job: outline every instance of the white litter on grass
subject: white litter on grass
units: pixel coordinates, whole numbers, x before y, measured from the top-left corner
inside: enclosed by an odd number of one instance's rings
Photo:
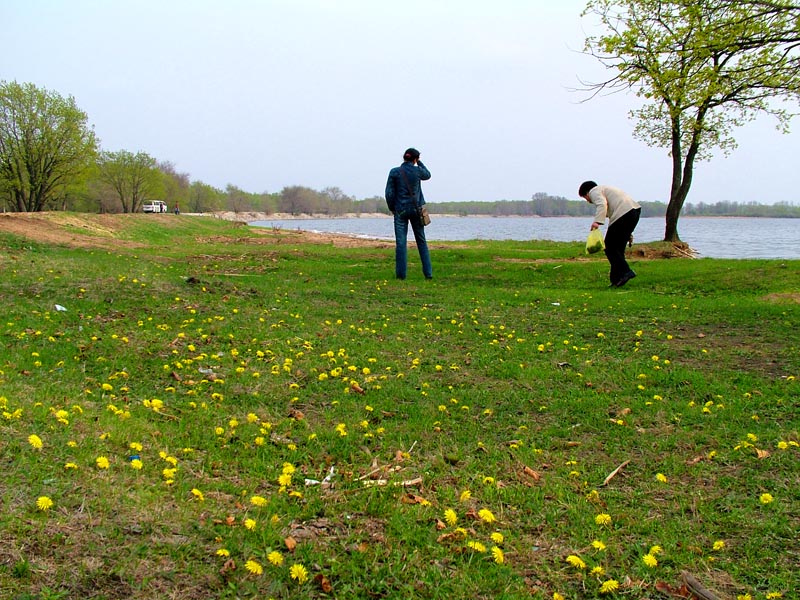
[[[61,312],[66,312],[67,310],[66,308],[58,304],[55,304],[55,310]]]
[[[332,478],[335,474],[335,470],[332,465],[329,470],[328,475],[321,481],[316,480],[312,479],[305,479],[305,486],[321,485],[325,487],[329,486]]]

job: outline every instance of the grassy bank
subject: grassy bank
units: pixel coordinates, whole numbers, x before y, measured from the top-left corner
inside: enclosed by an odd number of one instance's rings
[[[424,281],[412,249],[408,281],[393,280],[393,247],[385,244],[343,244],[283,231],[260,231],[212,218],[140,215],[69,220],[0,233],[0,297],[6,310],[0,328],[0,462],[0,596],[14,598],[651,598],[681,591],[683,570],[722,598],[789,598],[798,588],[800,509],[800,417],[798,411],[800,276],[798,261],[634,260],[638,277],[623,289],[608,289],[605,259],[584,257],[582,244],[527,242],[435,244],[433,281]]]

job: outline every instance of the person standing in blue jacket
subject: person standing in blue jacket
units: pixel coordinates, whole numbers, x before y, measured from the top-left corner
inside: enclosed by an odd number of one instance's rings
[[[395,261],[396,279],[405,279],[407,271],[407,243],[408,225],[411,224],[422,265],[423,273],[426,279],[432,279],[432,266],[423,223],[418,210],[425,202],[420,183],[431,178],[431,174],[420,159],[420,152],[414,148],[409,148],[404,152],[402,164],[390,170],[386,186],[385,197],[388,208],[394,217],[394,228],[396,244]]]

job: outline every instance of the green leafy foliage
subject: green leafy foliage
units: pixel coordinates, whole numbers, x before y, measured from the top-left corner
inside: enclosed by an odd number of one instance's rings
[[[591,0],[583,13],[597,18],[608,33],[587,38],[585,48],[612,72],[610,79],[588,86],[595,94],[607,90],[630,89],[645,102],[631,111],[637,122],[634,135],[649,145],[668,148],[672,162],[671,194],[666,216],[665,241],[678,241],[677,221],[691,186],[695,160],[709,159],[716,148],[728,153],[737,146],[732,131],[762,113],[774,115],[780,128],[786,132],[792,114],[782,101],[796,102],[800,96],[800,56],[796,50],[800,38],[800,6],[790,0],[729,2],[720,0]]]
[[[95,134],[88,125],[86,113],[79,109],[74,99],[36,86],[30,83],[0,82],[0,199],[5,207],[13,211],[34,212],[52,208],[74,187],[82,182],[93,163],[97,145]]]

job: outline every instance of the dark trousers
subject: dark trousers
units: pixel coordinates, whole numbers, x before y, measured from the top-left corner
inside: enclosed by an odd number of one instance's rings
[[[610,264],[610,280],[612,284],[616,284],[623,276],[631,270],[625,258],[625,248],[640,218],[641,209],[637,208],[629,211],[609,226],[605,238],[605,253]]]

